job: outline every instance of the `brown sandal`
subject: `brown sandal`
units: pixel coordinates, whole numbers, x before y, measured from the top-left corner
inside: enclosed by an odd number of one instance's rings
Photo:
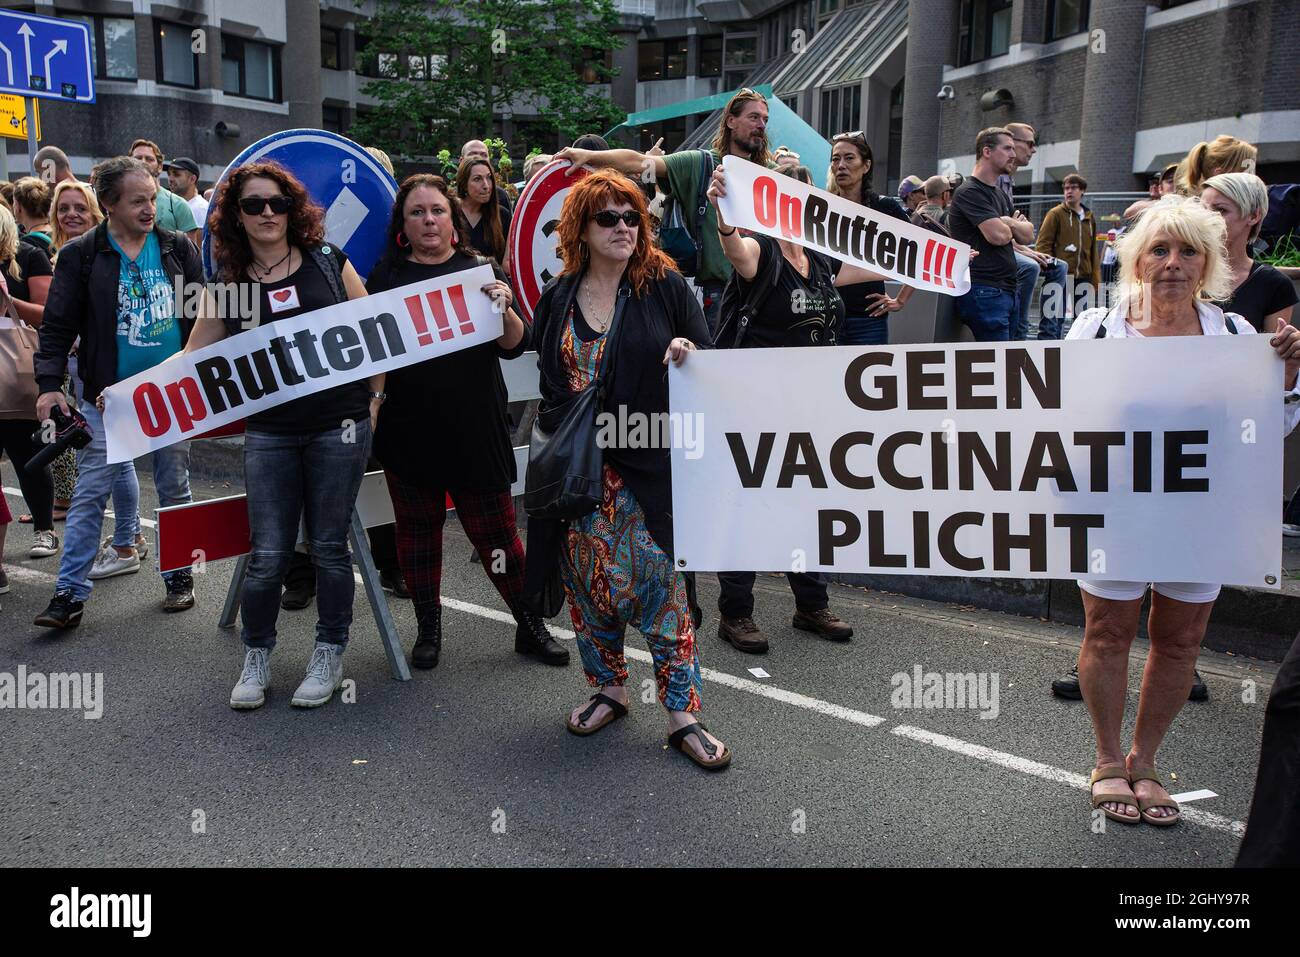
[[[1100,781],[1111,779],[1130,779],[1126,764],[1113,764],[1095,768],[1091,774],[1090,787]],[[1091,796],[1092,808],[1096,809],[1107,803],[1118,803],[1142,810],[1135,796],[1107,793],[1099,794],[1094,792]],[[1142,817],[1125,815],[1107,808],[1101,808],[1107,818],[1128,824],[1137,824]]]
[[[1139,794],[1137,798],[1141,819],[1149,824],[1157,826],[1170,826],[1177,823],[1181,817],[1181,807],[1171,797],[1144,799]],[[1128,774],[1131,783],[1146,780],[1152,781],[1164,788],[1156,767],[1133,767]],[[1147,814],[1149,810],[1160,807],[1171,808],[1179,812],[1169,816],[1156,816]]]
[[[590,697],[591,704],[579,715],[579,722],[585,722],[590,718],[598,707],[603,704],[612,710],[597,724],[585,727],[573,724],[570,720],[566,719],[566,727],[571,733],[581,736],[586,736],[594,733],[614,721],[627,715],[628,711],[627,707],[610,697],[598,692]]]
[[[668,739],[669,745],[679,750],[699,766],[710,771],[717,771],[729,766],[731,759],[731,752],[724,743],[721,756],[711,761],[702,760],[685,742],[687,735],[694,735],[700,742],[705,752],[711,756],[717,754],[717,748],[703,733],[708,728],[697,721],[674,732]]]

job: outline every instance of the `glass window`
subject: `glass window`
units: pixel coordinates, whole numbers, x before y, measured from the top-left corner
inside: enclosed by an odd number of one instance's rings
[[[1009,48],[1012,12],[1012,0],[962,0],[959,21],[959,63],[963,65],[1006,54]]]
[[[750,65],[757,62],[757,39],[755,35],[741,37],[728,37],[726,41],[725,56],[725,65],[729,67],[736,66]]]
[[[135,20],[128,18],[110,18],[106,17],[101,19],[104,56],[104,74],[106,78],[135,80],[138,76]]]
[[[601,49],[586,47],[583,50],[582,60],[576,65],[576,71],[586,85],[607,82],[612,68],[612,51],[607,49]]]
[[[337,29],[322,27],[321,32],[321,67],[327,69],[341,69],[341,31]]]
[[[158,81],[165,84],[197,88],[197,57],[191,49],[191,29],[179,24],[156,21],[156,44]]]
[[[227,35],[222,36],[222,87],[225,92],[262,100],[278,101],[278,74],[279,60],[278,49],[266,44]]]
[[[259,99],[270,100],[275,99],[273,59],[273,51],[271,47],[262,43],[245,42],[245,95]]]
[[[835,12],[840,8],[839,0],[819,0],[818,9],[819,16],[827,15]]]
[[[664,43],[657,41],[641,41],[638,45],[638,81],[646,81],[662,79],[664,75]]]
[[[686,71],[688,51],[688,38],[683,38],[664,41],[665,49],[665,77],[682,77],[686,75]]]
[[[1048,0],[1046,41],[1050,42],[1074,34],[1085,31],[1088,25],[1089,0]]]
[[[723,39],[721,35],[704,36],[700,40],[700,56],[698,72],[699,77],[712,77],[721,75]]]
[[[344,109],[336,106],[322,105],[322,128],[327,131],[341,134],[345,133],[344,116]]]

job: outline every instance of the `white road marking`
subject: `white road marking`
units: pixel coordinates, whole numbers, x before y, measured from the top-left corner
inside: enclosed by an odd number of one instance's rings
[[[10,496],[18,498],[23,496],[20,488],[3,487],[3,492]],[[152,528],[156,528],[156,521],[140,517],[140,524],[145,527]],[[106,509],[105,513],[105,517],[110,518],[115,518],[115,512],[111,509]]]
[[[1088,778],[1080,774],[909,725],[899,725],[889,729],[891,733],[910,740],[1014,771],[1083,790],[1089,790]],[[700,668],[704,680],[865,727],[875,727],[886,723],[888,719],[708,668]],[[1246,823],[1225,816],[1185,807],[1180,814],[1188,822],[1238,836],[1244,835]],[[444,595],[441,600],[444,607],[496,622],[512,625],[517,623],[509,612],[451,598]],[[13,580],[51,583],[57,580],[57,576],[21,566],[10,565],[7,573]],[[629,646],[624,651],[628,658],[648,664],[653,660],[648,652]],[[549,630],[558,638],[574,640],[576,636],[571,630],[548,624]],[[1193,800],[1209,795],[1193,792],[1188,797]],[[12,495],[21,494],[6,487],[4,491]],[[353,573],[357,583],[361,581],[360,574]]]

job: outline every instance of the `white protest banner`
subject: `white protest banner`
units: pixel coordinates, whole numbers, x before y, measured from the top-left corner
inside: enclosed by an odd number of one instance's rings
[[[958,296],[970,289],[969,271],[970,247],[955,240],[889,216],[729,154],[723,161],[727,192],[719,204],[725,223],[778,239],[784,239],[920,289]]]
[[[672,443],[674,553],[678,570],[826,571],[926,575],[1206,582],[1277,588],[1282,567],[1277,505],[1282,498],[1282,366],[1264,335],[1024,343],[996,349],[980,344],[700,351],[670,371],[670,423],[692,420],[694,443]]]
[[[481,288],[496,279],[489,265],[476,267],[262,325],[185,355],[178,355],[103,391],[108,463],[123,462],[307,395],[499,338],[503,329],[502,315]]]

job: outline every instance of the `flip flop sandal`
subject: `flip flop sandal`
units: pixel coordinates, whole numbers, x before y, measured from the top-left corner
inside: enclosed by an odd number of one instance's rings
[[[579,715],[579,721],[586,722],[593,714],[599,705],[605,705],[612,710],[598,723],[583,728],[566,719],[566,727],[571,733],[581,736],[591,735],[612,722],[627,715],[628,711],[627,707],[614,699],[601,693],[596,693],[590,697],[591,704]]]
[[[1115,779],[1129,780],[1128,768],[1123,764],[1101,766],[1093,770],[1090,780],[1090,786],[1102,780]],[[1092,807],[1095,809],[1107,803],[1117,803],[1141,809],[1139,802],[1134,796],[1109,793],[1099,793],[1094,792],[1091,797]],[[1106,808],[1102,808],[1106,818],[1128,824],[1136,824],[1140,821],[1140,816],[1129,816]]]
[[[697,721],[673,733],[668,739],[669,745],[679,750],[699,766],[709,771],[716,771],[724,769],[731,763],[731,751],[724,744],[721,756],[712,761],[705,761],[698,757],[693,750],[684,743],[687,735],[693,735],[698,739],[706,753],[711,756],[717,754],[717,748],[703,733],[708,728]]]
[[[1157,826],[1170,826],[1177,823],[1181,819],[1180,806],[1171,798],[1159,798],[1143,799],[1139,794],[1137,798],[1140,813],[1142,820],[1149,824]],[[1134,784],[1143,780],[1149,780],[1164,786],[1155,767],[1134,767],[1130,773],[1130,782]],[[1172,815],[1162,816],[1149,815],[1148,811],[1158,807],[1171,808],[1180,812]]]

